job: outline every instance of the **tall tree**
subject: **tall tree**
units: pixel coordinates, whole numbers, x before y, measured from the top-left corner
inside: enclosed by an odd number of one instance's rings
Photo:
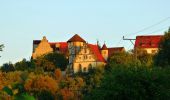
[[[57,67],[55,68],[60,68],[63,72],[66,68],[68,63],[68,59],[62,54],[58,53],[50,53],[46,55],[45,54],[44,58],[49,61],[53,63],[55,63],[53,64]]]
[[[155,58],[155,64],[162,67],[169,66],[170,64],[170,55],[169,57],[170,53],[170,27],[169,30],[166,32],[165,33],[160,43],[159,50],[159,51]]]

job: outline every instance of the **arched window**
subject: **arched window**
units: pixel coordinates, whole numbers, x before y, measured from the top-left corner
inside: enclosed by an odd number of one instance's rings
[[[87,68],[85,66],[83,69],[83,72],[87,72]]]
[[[83,65],[79,64],[79,69],[78,69],[80,73],[82,70],[82,66]]]
[[[92,64],[89,64],[88,66],[88,70],[91,70],[92,68]]]

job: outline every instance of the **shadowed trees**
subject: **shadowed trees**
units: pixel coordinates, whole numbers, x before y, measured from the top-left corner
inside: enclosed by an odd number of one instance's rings
[[[165,33],[160,43],[159,50],[158,54],[155,56],[155,63],[156,65],[161,67],[170,66],[170,27],[169,30],[166,32]]]

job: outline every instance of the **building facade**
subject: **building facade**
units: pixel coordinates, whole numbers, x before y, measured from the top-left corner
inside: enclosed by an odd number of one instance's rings
[[[123,52],[125,51],[124,47],[120,47],[108,48],[107,47],[105,43],[101,49],[98,45],[99,44],[90,44],[88,43],[82,38],[77,34],[76,34],[66,42],[48,42],[48,40],[44,36],[42,40],[34,40],[33,43],[33,51],[32,58],[35,59],[38,57],[42,56],[51,52],[55,52],[62,53],[67,57],[69,61],[68,68],[70,70],[74,73],[81,71],[82,72],[88,72],[89,69],[92,68],[100,66],[104,66],[107,62],[107,59],[113,54],[119,52]]]
[[[141,52],[149,54],[154,54],[158,52],[159,44],[161,40],[161,38],[164,36],[162,35],[150,35],[146,36],[137,36],[136,39],[135,43],[134,50],[138,50],[136,51]]]

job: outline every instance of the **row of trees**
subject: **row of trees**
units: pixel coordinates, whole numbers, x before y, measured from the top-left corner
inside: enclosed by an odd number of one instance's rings
[[[34,60],[33,59],[29,61],[28,61],[25,59],[24,59],[21,61],[14,64],[10,63],[11,62],[3,64],[1,68],[2,71],[4,72],[8,72],[16,70],[19,71],[23,71],[28,70],[30,71],[39,70],[47,72],[48,71],[53,71],[57,68],[60,68],[63,72],[66,68],[68,63],[68,59],[66,59],[66,58],[63,54],[55,53],[52,53],[45,55]]]

